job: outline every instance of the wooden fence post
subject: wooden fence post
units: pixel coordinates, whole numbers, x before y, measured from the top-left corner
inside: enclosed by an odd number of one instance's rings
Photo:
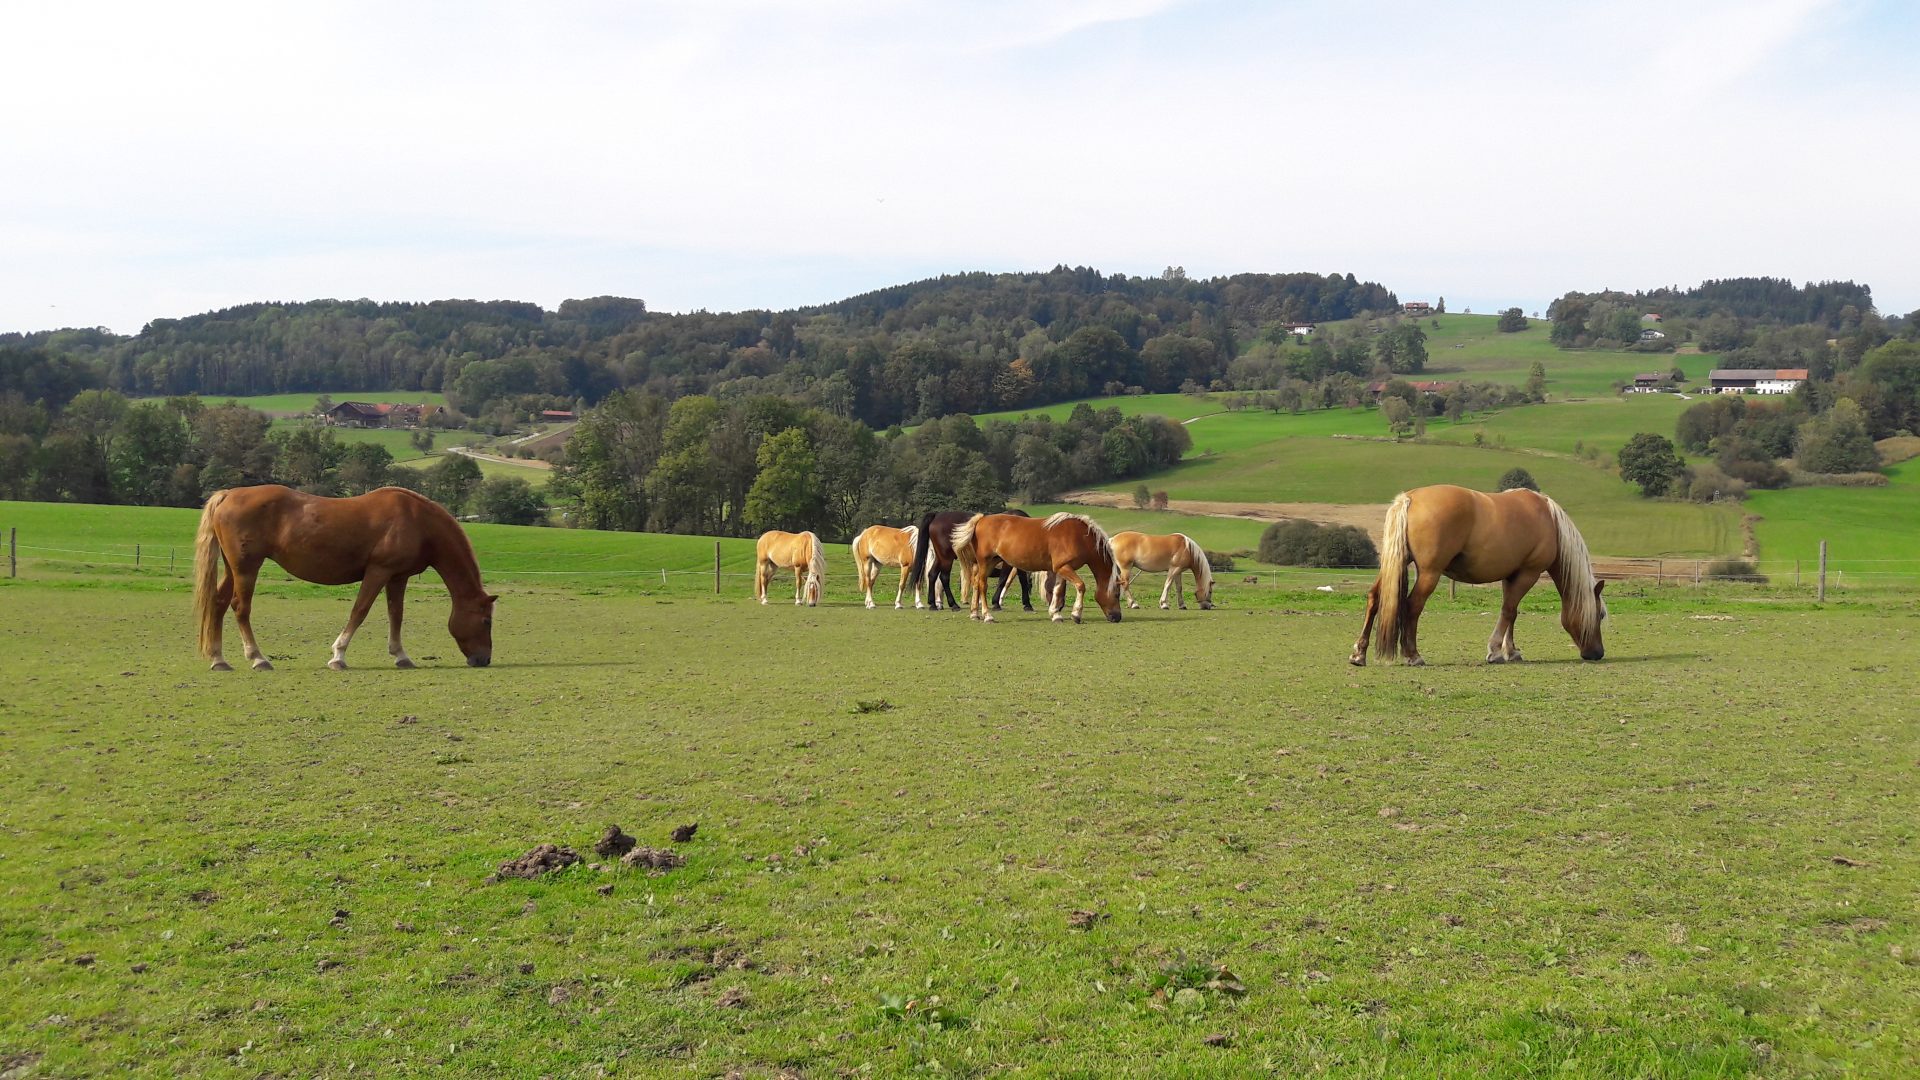
[[[140,567],[141,563],[141,545],[137,543],[135,549],[135,566],[137,570]]]
[[[714,592],[717,596],[722,592],[721,569],[721,542],[717,539],[714,543]]]
[[[1819,564],[1816,597],[1816,602],[1825,602],[1828,556],[1828,543],[1824,539],[1820,541],[1819,554]]]
[[[169,572],[172,573],[175,569],[175,549],[170,547],[168,551],[169,559]]]
[[[9,578],[17,577],[17,528],[10,526],[9,531],[8,559],[9,563]]]
[[[1663,560],[1656,560],[1656,586],[1663,584]]]
[[[1796,588],[1801,586],[1802,581],[1802,575],[1801,560],[1796,557],[1795,568],[1795,580]]]

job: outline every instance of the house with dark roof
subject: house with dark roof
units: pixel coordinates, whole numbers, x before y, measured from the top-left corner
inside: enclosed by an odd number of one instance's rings
[[[1623,392],[1636,393],[1648,393],[1659,392],[1667,376],[1659,371],[1648,373],[1639,373],[1634,376],[1632,384],[1623,388]]]
[[[1808,369],[1714,369],[1709,376],[1709,393],[1725,393],[1789,394],[1808,379]]]

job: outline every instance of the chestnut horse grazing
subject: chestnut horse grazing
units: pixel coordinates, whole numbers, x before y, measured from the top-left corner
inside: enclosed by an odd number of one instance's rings
[[[1186,608],[1180,577],[1183,570],[1193,575],[1196,600],[1202,609],[1211,609],[1212,579],[1210,566],[1200,545],[1184,534],[1155,535],[1123,530],[1110,538],[1120,569],[1120,588],[1130,607],[1139,608],[1131,589],[1133,569],[1168,573],[1160,600],[1160,609],[1168,609],[1168,593],[1172,591],[1182,611]]]
[[[1122,612],[1118,597],[1118,567],[1110,541],[1099,526],[1083,515],[1060,512],[1044,520],[1008,514],[975,515],[952,532],[955,555],[973,582],[972,618],[994,622],[987,600],[988,574],[998,564],[1020,571],[1051,573],[1046,585],[1048,608],[1054,622],[1062,621],[1066,586],[1070,581],[1077,591],[1071,618],[1079,624],[1087,587],[1075,569],[1085,565],[1095,577],[1096,600],[1110,622],[1121,622]]]
[[[774,530],[763,533],[759,538],[756,547],[755,595],[763,605],[768,603],[767,589],[774,570],[783,567],[793,568],[796,605],[817,606],[820,600],[826,573],[826,561],[823,547],[813,532],[790,533]]]
[[[339,585],[358,581],[361,585],[346,625],[334,642],[329,668],[345,670],[345,651],[381,589],[386,590],[390,629],[388,650],[398,668],[415,667],[400,643],[407,579],[432,567],[449,590],[453,608],[447,628],[472,667],[490,664],[492,617],[496,596],[485,593],[471,544],[458,522],[442,506],[413,491],[391,486],[352,498],[327,498],[272,485],[221,490],[207,498],[196,539],[194,604],[199,623],[199,647],[216,671],[232,670],[221,653],[226,608],[232,607],[248,660],[255,670],[270,670],[272,665],[258,646],[249,621],[259,567],[269,558],[295,577],[318,584]]]
[[[945,595],[947,608],[957,610],[951,587],[951,573],[955,558],[951,531],[976,515],[967,511],[928,512],[919,523],[913,565],[908,582],[915,592],[917,608],[923,578],[928,609],[941,610],[941,594]],[[1022,592],[1023,610],[1032,612],[1030,574],[1024,571],[1015,572],[1002,565],[996,568],[999,583],[992,597],[991,607],[998,611],[1012,579],[1017,575]],[[1009,509],[1006,514],[1019,517],[1029,517],[1023,510]],[[970,580],[962,574],[963,593],[970,589]]]
[[[1379,575],[1368,594],[1365,621],[1349,661],[1358,667],[1365,665],[1369,631],[1381,658],[1404,656],[1410,666],[1423,663],[1416,644],[1419,614],[1443,575],[1469,584],[1503,583],[1504,597],[1500,616],[1488,645],[1487,663],[1521,661],[1512,633],[1520,602],[1544,572],[1553,579],[1562,599],[1561,623],[1587,661],[1603,659],[1602,623],[1606,616],[1602,582],[1595,579],[1584,540],[1558,503],[1531,490],[1515,489],[1492,495],[1455,486],[1439,485],[1404,492],[1392,502],[1385,523]],[[1405,573],[1410,562],[1418,572],[1410,592]]]
[[[883,525],[874,525],[861,532],[851,544],[860,588],[864,595],[866,609],[877,607],[873,598],[873,587],[881,567],[899,567],[900,575],[894,607],[901,610],[914,559],[914,552],[919,529],[914,526],[898,529]],[[914,594],[915,608],[923,607],[918,590]]]

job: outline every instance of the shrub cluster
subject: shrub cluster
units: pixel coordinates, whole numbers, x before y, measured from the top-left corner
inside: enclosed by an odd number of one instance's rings
[[[1373,568],[1379,565],[1378,552],[1365,530],[1349,525],[1324,526],[1306,519],[1273,523],[1263,534],[1259,546],[1259,561],[1277,565],[1336,568]]]

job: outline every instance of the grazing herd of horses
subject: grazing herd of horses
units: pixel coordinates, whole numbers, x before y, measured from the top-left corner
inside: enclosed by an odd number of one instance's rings
[[[447,585],[452,609],[447,628],[471,667],[490,664],[495,596],[484,591],[472,546],[458,521],[431,499],[399,487],[348,498],[314,496],[274,484],[217,491],[205,503],[195,543],[194,603],[201,651],[216,671],[232,670],[223,655],[224,620],[231,609],[252,668],[272,669],[253,634],[250,610],[258,572],[267,559],[309,583],[361,586],[327,666],[344,671],[346,649],[380,593],[387,596],[390,655],[398,668],[415,666],[400,643],[405,591],[409,578],[433,568]],[[1604,592],[1579,531],[1556,502],[1526,488],[1491,494],[1441,484],[1405,492],[1392,501],[1385,521],[1379,573],[1366,595],[1363,625],[1348,662],[1364,667],[1370,643],[1381,658],[1419,666],[1418,623],[1426,603],[1443,577],[1471,584],[1501,583],[1504,601],[1485,658],[1490,664],[1521,660],[1513,635],[1519,604],[1544,573],[1561,596],[1561,623],[1586,661],[1603,659]],[[903,529],[878,524],[862,531],[851,546],[866,608],[874,608],[873,587],[883,568],[900,569],[894,607],[911,591],[915,607],[958,609],[950,581],[957,565],[971,618],[992,623],[1012,581],[1020,582],[1023,608],[1032,612],[1031,578],[1038,573],[1051,620],[1081,622],[1090,574],[1096,604],[1109,622],[1121,622],[1123,604],[1138,608],[1130,587],[1135,570],[1167,573],[1159,606],[1186,606],[1181,574],[1191,574],[1197,605],[1212,608],[1212,574],[1203,548],[1184,534],[1107,533],[1085,515],[1061,512],[1039,520],[1015,509],[1005,513],[936,512]],[[796,604],[819,605],[828,569],[824,546],[814,533],[771,531],[756,541],[754,597],[766,605],[774,573],[792,570]]]

